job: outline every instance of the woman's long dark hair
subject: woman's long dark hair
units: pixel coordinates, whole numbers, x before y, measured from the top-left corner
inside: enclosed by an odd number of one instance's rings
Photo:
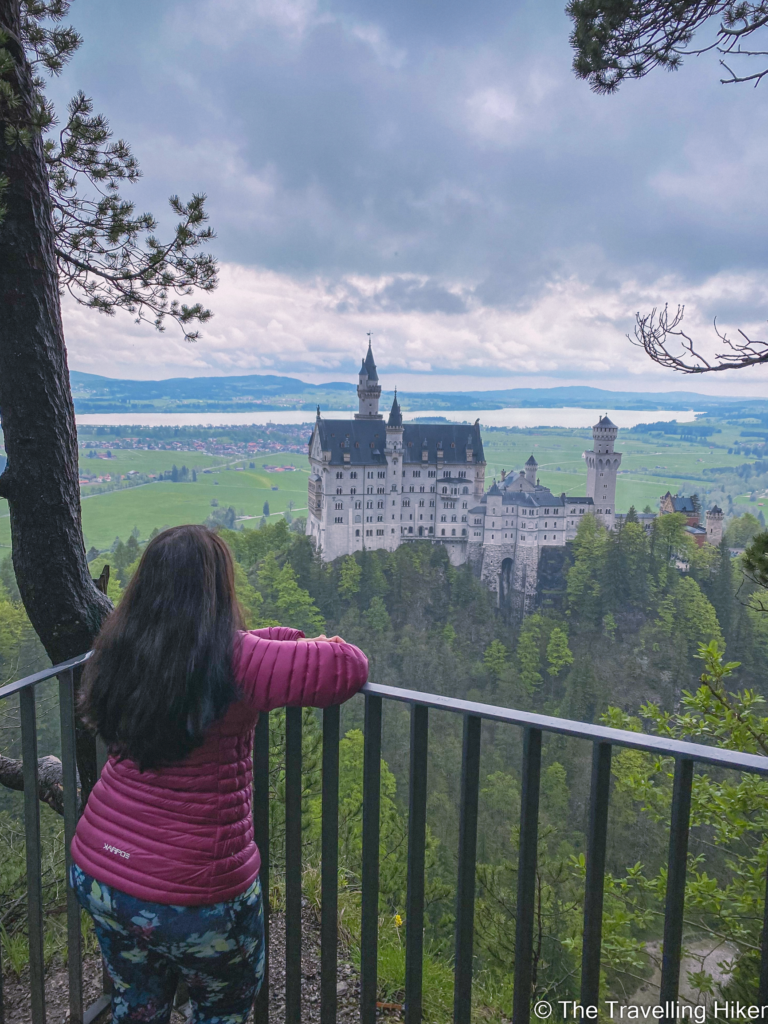
[[[168,529],[150,541],[117,609],[110,615],[96,639],[93,655],[85,665],[80,709],[86,722],[96,729],[116,757],[133,759],[143,771],[180,761],[202,743],[207,728],[223,715],[237,694],[232,663],[241,617],[235,594],[233,564],[229,550],[222,539],[204,527],[189,525]]]

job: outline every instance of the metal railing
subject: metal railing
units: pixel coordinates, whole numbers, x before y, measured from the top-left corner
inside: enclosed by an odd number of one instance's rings
[[[588,827],[580,997],[583,1007],[598,1005],[604,881],[612,748],[617,745],[675,758],[659,1005],[673,1008],[678,998],[693,769],[695,763],[768,776],[768,758],[760,756],[370,683],[364,687],[365,713],[364,729],[360,1013],[361,1024],[374,1024],[377,1013],[377,956],[379,905],[379,828],[383,700],[410,704],[410,764],[407,862],[405,1024],[422,1022],[422,990],[429,709],[462,715],[463,731],[454,958],[454,1023],[469,1024],[471,1014],[476,856],[482,720],[523,728],[522,772],[513,1009],[514,1024],[530,1024],[542,735],[547,732],[584,740],[593,745],[589,823]],[[64,795],[64,829],[67,852],[78,818],[73,671],[89,657],[85,655],[0,688],[0,700],[19,693],[23,755],[30,980],[33,1024],[45,1024],[42,875],[38,792],[35,685],[58,676]],[[338,889],[339,706],[323,710],[321,862],[321,1024],[335,1024],[337,1016]],[[285,1024],[301,1024],[301,889],[302,709],[288,708],[285,721]],[[261,714],[255,732],[253,811],[255,838],[262,856],[261,880],[265,901],[270,893],[269,790],[270,715]],[[109,1004],[106,991],[93,1004],[83,1009],[80,910],[73,891],[67,890],[67,917],[70,1024],[90,1024]],[[269,991],[269,916],[265,913],[267,933],[265,979],[254,1010],[255,1024],[267,1024]],[[768,901],[762,934],[759,1004],[768,1005]],[[0,1020],[2,1024],[2,973],[0,969]]]

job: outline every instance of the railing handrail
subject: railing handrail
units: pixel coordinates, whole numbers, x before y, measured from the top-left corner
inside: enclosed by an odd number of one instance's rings
[[[413,690],[368,682],[361,691],[366,694],[509,724],[540,729],[544,731],[586,740],[636,749],[669,757],[684,758],[700,763],[768,776],[768,757],[696,743],[587,723]],[[91,650],[67,661],[30,675],[0,688],[0,700],[85,663],[92,656]]]
[[[0,700],[39,683],[56,676],[65,671],[78,667],[91,657],[92,650],[71,659],[0,687]]]
[[[627,747],[742,771],[768,775],[768,757],[683,741],[672,740],[662,737],[506,708],[369,682],[362,689],[362,693],[504,723],[533,728],[592,741]]]
[[[517,1024],[531,1024],[538,826],[543,734],[549,732],[590,742],[593,749],[586,845],[581,993],[581,1006],[597,1006],[600,992],[603,902],[608,829],[612,746],[627,747],[675,759],[670,821],[662,964],[659,1000],[668,1021],[679,994],[692,789],[695,762],[768,776],[768,757],[368,682],[362,690],[365,703],[362,826],[360,1024],[375,1024],[377,1017],[381,758],[383,701],[394,700],[411,705],[407,878],[405,1003],[407,1024],[421,1024],[425,854],[427,834],[427,767],[429,740],[429,708],[460,714],[463,721],[454,968],[454,1024],[469,1024],[471,1019],[478,808],[483,718],[523,729],[515,942],[513,1018]],[[0,688],[0,700],[18,693],[22,744],[31,1006],[33,1024],[45,1024],[44,925],[35,685],[58,676],[62,755],[65,851],[69,851],[78,818],[74,684],[75,670],[91,656],[89,652]],[[302,944],[301,903],[302,711],[292,706],[285,713],[285,1024],[301,1024]],[[321,933],[321,1019],[328,1024],[337,1020],[338,884],[338,828],[340,707],[323,710]],[[262,854],[261,879],[265,897],[265,980],[269,975],[270,788],[269,784],[270,714],[260,714],[253,746],[253,832]],[[67,919],[70,1020],[75,1024],[90,1024],[109,1003],[108,983],[92,1006],[83,1008],[80,909],[75,892],[67,888]],[[758,1002],[768,1006],[768,932],[763,931]],[[254,1021],[265,1024],[269,1017],[269,984],[266,980],[254,1008]],[[2,1024],[2,968],[0,964],[0,1020]]]

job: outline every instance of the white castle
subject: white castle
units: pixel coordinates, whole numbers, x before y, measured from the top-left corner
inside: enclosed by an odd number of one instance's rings
[[[445,546],[452,564],[471,562],[502,603],[514,600],[526,612],[534,605],[540,555],[545,548],[562,546],[575,537],[581,516],[592,511],[608,529],[614,528],[616,481],[622,455],[614,450],[618,428],[604,415],[593,428],[593,448],[583,454],[587,467],[587,496],[557,496],[538,482],[536,459],[532,455],[518,475],[502,473],[502,479],[485,490],[485,462],[480,425],[404,423],[396,393],[386,425],[378,410],[381,390],[370,343],[358,377],[359,411],[353,420],[323,420],[319,409],[310,439],[307,531],[326,562],[365,549],[393,550],[402,544],[425,539]]]

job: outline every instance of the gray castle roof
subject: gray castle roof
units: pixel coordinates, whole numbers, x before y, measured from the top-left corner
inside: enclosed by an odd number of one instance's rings
[[[607,415],[599,418],[597,426],[606,427],[611,427],[617,429],[615,424],[611,421]]]
[[[537,466],[538,464],[533,455],[532,453],[531,455],[524,465],[529,466]]]
[[[673,505],[674,511],[682,513],[695,514],[696,510],[691,497],[676,496],[672,496],[671,500]]]
[[[479,423],[469,427],[465,424],[407,424],[403,425],[403,441],[402,460],[405,465],[422,465],[422,451],[427,451],[430,464],[438,462],[437,451],[443,451],[439,462],[447,468],[457,465],[467,465],[467,448],[473,449],[473,462],[485,462]],[[382,420],[326,420],[319,418],[314,429],[319,433],[321,448],[331,453],[330,465],[345,464],[344,454],[351,455],[347,465],[385,464],[386,429]]]

